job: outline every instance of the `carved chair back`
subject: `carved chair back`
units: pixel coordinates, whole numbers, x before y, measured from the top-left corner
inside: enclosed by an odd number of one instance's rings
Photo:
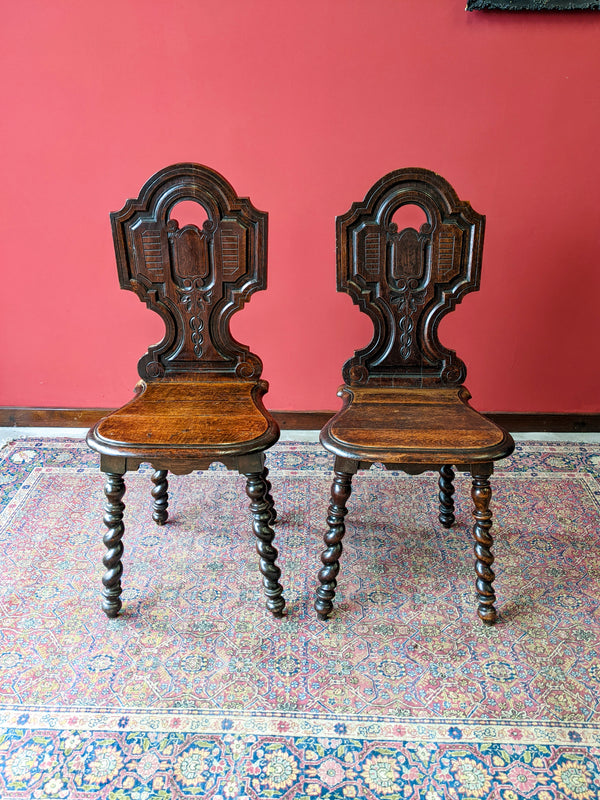
[[[247,198],[239,198],[230,184],[217,172],[199,164],[183,163],[168,167],[157,173],[144,185],[137,200],[128,200],[122,210],[111,214],[119,277],[121,288],[133,291],[165,321],[166,331],[162,341],[148,350],[138,363],[139,375],[148,383],[162,378],[181,379],[199,379],[231,376],[246,380],[258,380],[263,369],[260,359],[232,337],[229,321],[254,291],[266,288],[267,214],[257,210]],[[176,205],[183,201],[194,201],[204,208],[207,217],[201,228],[192,223],[179,228]]]
[[[351,386],[394,387],[426,386],[462,384],[466,376],[466,367],[453,351],[442,346],[438,337],[438,322],[469,292],[479,288],[485,217],[476,213],[467,202],[460,201],[450,184],[434,172],[419,168],[408,168],[391,172],[374,185],[362,203],[355,203],[348,213],[337,218],[337,268],[338,290],[347,292],[362,311],[368,314],[374,325],[373,339],[367,347],[356,352],[343,368],[344,381]],[[418,231],[410,226],[399,231],[393,218],[398,209],[408,204],[414,204],[422,208],[427,220]]]

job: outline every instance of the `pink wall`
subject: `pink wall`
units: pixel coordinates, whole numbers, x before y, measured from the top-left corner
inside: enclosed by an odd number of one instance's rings
[[[71,0],[28,0],[4,5],[0,33],[2,99],[0,244],[3,278],[1,406],[116,406],[130,398],[138,358],[161,333],[161,323],[134,296],[119,290],[108,218],[159,168],[183,160],[199,161],[221,171],[239,192],[270,213],[269,284],[233,321],[236,335],[262,357],[271,387],[267,405],[276,409],[334,409],[343,360],[370,338],[370,322],[335,290],[334,221],[384,173],[401,166],[424,166],[439,172],[488,219],[481,292],[467,297],[441,328],[443,342],[457,349],[469,366],[468,385],[482,411],[600,412],[598,307],[600,266],[600,14],[465,13],[465,0],[251,0],[105,0],[100,4]]]

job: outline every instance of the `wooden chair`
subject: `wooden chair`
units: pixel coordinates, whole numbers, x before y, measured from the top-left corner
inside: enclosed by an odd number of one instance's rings
[[[239,198],[225,178],[207,167],[189,163],[172,165],[154,175],[144,186],[137,200],[128,200],[121,211],[111,214],[120,286],[133,292],[163,319],[167,330],[161,343],[150,347],[137,366],[141,379],[134,400],[103,419],[88,433],[87,444],[101,454],[101,470],[106,474],[105,537],[103,609],[110,618],[118,615],[121,605],[124,474],[147,461],[153,466],[153,519],[162,526],[168,519],[168,470],[178,475],[206,469],[216,460],[245,475],[268,609],[276,616],[283,616],[284,604],[272,526],[276,517],[264,454],[279,438],[279,426],[261,403],[269,385],[260,378],[263,363],[230,335],[230,320],[254,291],[266,288],[267,214],[254,208],[247,198]],[[206,217],[201,229],[192,223],[179,228],[177,203],[191,200],[203,207]]]
[[[440,524],[448,529],[454,523],[453,468],[471,473],[473,489],[476,584],[479,616],[486,624],[496,621],[493,562],[489,478],[493,471],[493,461],[509,456],[515,446],[511,435],[468,406],[470,394],[463,384],[467,370],[454,351],[441,346],[437,333],[439,322],[466,294],[479,288],[485,218],[459,199],[451,186],[441,176],[427,170],[415,168],[393,171],[375,184],[362,203],[355,203],[349,212],[337,219],[337,283],[372,320],[375,331],[370,345],[358,351],[343,367],[344,385],[338,393],[344,405],[321,431],[322,446],[335,455],[334,476],[318,588],[315,609],[322,620],[332,612],[345,527],[344,522],[353,474],[376,463],[414,475],[430,469],[439,471]],[[427,220],[418,231],[410,226],[399,231],[392,218],[406,204],[421,207]]]

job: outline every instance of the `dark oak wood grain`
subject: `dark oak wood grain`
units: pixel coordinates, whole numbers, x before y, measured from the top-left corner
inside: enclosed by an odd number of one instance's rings
[[[261,377],[261,359],[231,336],[230,320],[255,291],[266,287],[267,267],[266,256],[267,214],[254,208],[248,199],[238,197],[228,182],[215,171],[197,164],[176,164],[157,173],[144,185],[138,198],[127,202],[122,210],[111,215],[120,286],[133,292],[165,321],[165,336],[159,344],[150,347],[137,366],[141,380],[135,388],[135,397],[124,406],[102,418],[88,433],[87,444],[101,455],[101,468],[107,475],[105,522],[107,526],[103,607],[108,616],[116,616],[120,610],[125,473],[148,461],[154,468],[152,496],[154,521],[161,526],[168,523],[168,472],[183,474],[208,468],[215,460],[245,475],[268,610],[280,617],[285,608],[271,525],[276,517],[264,452],[278,440],[280,427],[261,401],[269,386]],[[198,202],[206,216],[201,229],[194,224],[178,225],[178,202]]]
[[[437,332],[440,321],[468,293],[479,289],[485,218],[458,198],[453,188],[439,175],[420,168],[393,171],[375,184],[361,203],[355,203],[347,214],[337,218],[337,266],[338,290],[347,292],[372,321],[375,330],[370,344],[356,353],[343,367],[342,409],[325,424],[320,435],[323,446],[335,455],[335,475],[315,608],[321,620],[332,612],[345,527],[344,520],[353,474],[376,463],[414,475],[431,469],[439,472],[439,521],[447,529],[455,523],[453,468],[473,475],[474,529],[479,618],[488,624],[496,620],[494,588],[489,478],[494,461],[508,456],[515,446],[510,434],[469,406],[470,394],[463,384],[467,369],[454,351],[442,345]],[[394,219],[397,212],[408,205],[417,205],[427,220],[418,229],[407,227],[400,230]]]

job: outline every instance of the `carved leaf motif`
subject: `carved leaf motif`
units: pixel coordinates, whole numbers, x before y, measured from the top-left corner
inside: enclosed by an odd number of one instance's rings
[[[182,302],[189,313],[195,310],[202,312],[205,310],[204,304],[210,304],[212,297],[212,290],[206,290],[202,279],[183,281],[183,286],[176,286],[176,289],[181,298]]]

